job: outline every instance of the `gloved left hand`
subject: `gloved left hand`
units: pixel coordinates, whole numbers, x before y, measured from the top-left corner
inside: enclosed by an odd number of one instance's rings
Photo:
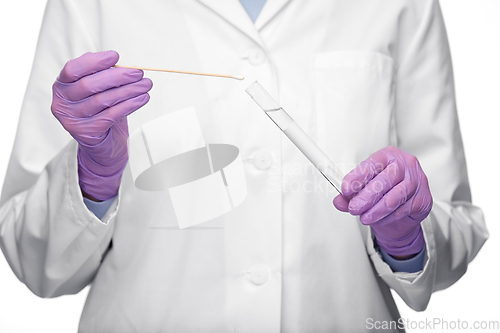
[[[338,210],[360,216],[361,224],[370,225],[380,247],[389,254],[395,256],[406,256],[418,253],[424,248],[425,242],[420,224],[430,213],[433,203],[427,178],[416,157],[405,152],[395,147],[389,146],[376,152],[345,176],[342,185],[342,194],[333,199],[333,203]]]

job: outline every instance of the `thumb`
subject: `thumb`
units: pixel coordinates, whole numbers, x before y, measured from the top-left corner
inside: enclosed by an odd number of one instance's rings
[[[340,211],[345,212],[349,212],[348,206],[349,204],[349,197],[340,194],[334,198],[333,201],[333,205]]]

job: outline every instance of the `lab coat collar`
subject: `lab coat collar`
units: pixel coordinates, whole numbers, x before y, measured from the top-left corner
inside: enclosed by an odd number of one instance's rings
[[[277,14],[292,0],[267,0],[260,14],[255,22],[255,26],[259,32],[267,23],[277,16]]]
[[[290,0],[267,0],[259,16],[254,24],[251,20],[243,7],[238,0],[197,0],[226,20],[232,25],[241,31],[264,48],[264,44],[258,31],[264,27],[268,23],[281,11]]]

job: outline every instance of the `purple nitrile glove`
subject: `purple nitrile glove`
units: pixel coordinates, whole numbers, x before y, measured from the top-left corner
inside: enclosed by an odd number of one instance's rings
[[[420,224],[430,213],[433,203],[427,178],[415,156],[408,154],[393,146],[389,146],[376,152],[345,176],[342,185],[342,194],[333,199],[333,203],[338,210],[361,216],[360,220],[362,224],[371,226],[380,247],[389,254],[395,256],[409,256],[420,252],[426,244]]]
[[[67,62],[53,86],[53,99],[51,109],[53,114],[78,143],[78,165],[79,183],[82,191],[92,198],[100,200],[107,200],[117,195],[122,173],[128,160],[128,151],[127,147],[128,131],[127,116],[146,104],[149,100],[148,92],[152,87],[152,80],[143,77],[143,72],[139,70],[122,68],[112,68],[117,62],[120,56],[114,50],[104,52],[88,53]]]

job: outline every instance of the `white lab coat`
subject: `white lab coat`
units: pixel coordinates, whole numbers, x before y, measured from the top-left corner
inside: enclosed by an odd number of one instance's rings
[[[452,69],[446,34],[437,0],[386,1],[382,0],[269,0],[254,26],[237,0],[134,1],[128,0],[49,0],[2,197],[0,215],[0,246],[17,277],[39,296],[50,297],[74,293],[93,283],[80,322],[80,332],[366,332],[368,320],[396,320],[400,317],[390,292],[391,287],[415,310],[425,310],[432,293],[457,282],[488,237],[481,210],[471,204],[463,147],[456,113]],[[150,103],[128,119],[131,129],[160,115],[195,105],[206,142],[237,145],[244,162],[248,193],[245,201],[233,211],[192,229],[179,230],[166,192],[148,192],[135,189],[129,169],[125,170],[118,198],[101,222],[85,206],[78,186],[76,144],[50,113],[51,86],[65,62],[86,52],[114,49],[122,56],[119,64],[240,74],[248,78],[242,82],[170,74],[146,73],[155,83]],[[417,156],[428,177],[435,204],[431,213],[422,223],[428,255],[423,272],[394,274],[376,251],[369,228],[360,225],[358,218],[339,212],[330,204],[335,194],[321,176],[243,91],[257,79],[345,172],[377,150],[391,144]]]

